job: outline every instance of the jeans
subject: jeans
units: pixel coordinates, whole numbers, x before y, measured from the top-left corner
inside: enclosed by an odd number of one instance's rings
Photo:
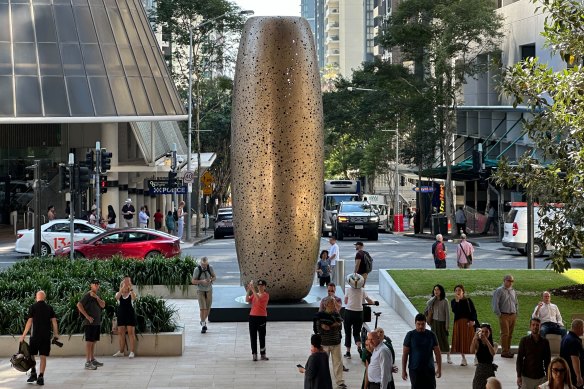
[[[563,337],[567,334],[567,331],[565,327],[563,327],[556,323],[550,322],[546,322],[541,324],[540,331],[540,335],[545,338],[546,334],[555,334],[559,335]]]

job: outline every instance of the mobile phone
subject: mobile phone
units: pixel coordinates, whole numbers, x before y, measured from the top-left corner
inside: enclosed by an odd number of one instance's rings
[[[299,368],[303,368],[304,367],[300,364],[295,365]]]

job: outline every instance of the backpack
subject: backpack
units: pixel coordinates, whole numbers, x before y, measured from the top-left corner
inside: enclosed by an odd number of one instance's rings
[[[396,360],[395,359],[395,352],[393,346],[392,341],[388,336],[384,336],[384,338],[383,342],[389,349],[391,353],[393,362],[395,365]]]
[[[18,352],[11,357],[10,361],[13,367],[17,370],[21,372],[26,372],[35,366],[36,362],[32,358],[29,351],[29,346],[27,342],[23,342],[19,344],[19,348]]]
[[[199,264],[197,267],[198,271],[199,269],[199,274],[197,278],[197,280],[200,280],[202,275],[204,272],[208,272],[211,277],[215,275],[210,271],[210,267],[208,266],[206,270],[203,270],[201,266]]]
[[[444,248],[444,244],[443,242],[439,242],[436,246],[435,251],[436,258],[440,260],[445,260],[446,258],[446,252]]]
[[[365,269],[365,273],[370,273],[372,270],[373,263],[373,259],[369,253],[367,251],[363,250],[362,251],[364,255],[363,260],[363,261]]]

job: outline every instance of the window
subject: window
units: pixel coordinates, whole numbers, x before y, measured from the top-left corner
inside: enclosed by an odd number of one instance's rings
[[[521,58],[522,62],[528,58],[535,58],[536,56],[536,51],[535,44],[527,44],[529,45],[524,45],[520,46]]]

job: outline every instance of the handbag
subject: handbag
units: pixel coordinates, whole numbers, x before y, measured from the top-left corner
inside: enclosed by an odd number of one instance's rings
[[[433,311],[432,306],[433,308],[433,301],[432,304],[427,306],[424,312],[424,314],[426,317],[426,322],[430,324],[433,319]]]
[[[464,254],[466,258],[468,263],[471,264],[472,264],[473,259],[472,254],[473,253],[469,254],[466,254],[466,253],[463,247],[462,248],[462,244],[460,244],[461,249]]]

